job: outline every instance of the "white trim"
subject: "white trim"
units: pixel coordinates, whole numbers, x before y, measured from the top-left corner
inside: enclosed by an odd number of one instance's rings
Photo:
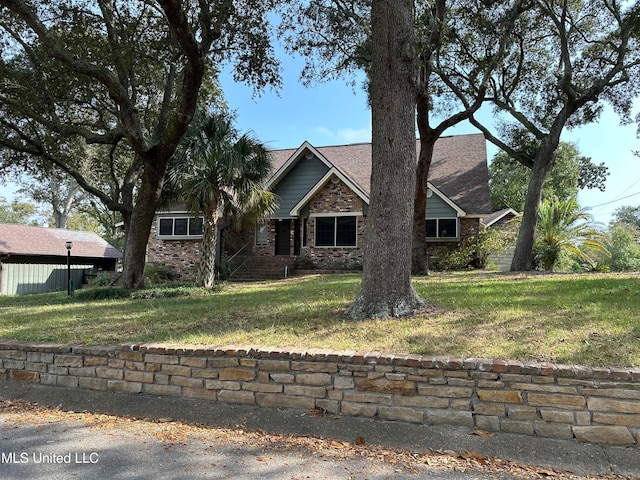
[[[181,213],[171,213],[165,213],[156,215],[156,228],[155,237],[159,240],[198,240],[203,238],[203,234],[191,235],[188,233],[191,221],[191,219],[201,219],[204,224],[204,217],[200,215],[195,215],[192,213],[187,212]],[[175,219],[187,219],[187,234],[173,234],[168,235],[160,233],[160,220],[172,220],[172,232],[175,232]]]
[[[508,209],[504,209],[504,211],[501,215],[494,219],[489,223],[485,224],[486,223],[482,222],[485,227],[489,227],[491,226],[498,221],[502,219],[507,215],[513,213],[514,217],[518,217],[522,215],[522,214],[518,212],[511,208],[506,208]],[[488,218],[489,217],[494,214],[492,214],[484,217],[484,218]]]
[[[364,216],[363,212],[357,211],[359,212],[340,212],[318,213],[313,213],[309,215],[309,218],[326,217],[340,217],[353,216],[357,217],[360,216]]]
[[[264,224],[257,224],[254,233],[254,245],[257,246],[262,246],[260,247],[267,246],[269,243],[269,236],[270,226],[269,222]],[[258,243],[258,234],[261,230],[266,228],[266,237],[264,243]]]
[[[314,155],[330,169],[333,168],[333,164],[317,151],[306,139],[302,144],[289,158],[273,175],[266,184],[265,189],[270,189],[273,185],[277,184],[300,159],[305,151],[309,151]]]
[[[462,217],[467,216],[466,212],[462,209],[437,188],[430,182],[427,182],[427,187],[430,189],[439,197],[449,206],[456,211],[458,217]]]
[[[313,197],[317,193],[327,184],[333,175],[337,176],[345,184],[361,199],[368,204],[369,200],[368,196],[356,185],[343,174],[340,170],[333,166],[309,191],[292,209],[289,213],[295,217],[299,216],[301,210]]]

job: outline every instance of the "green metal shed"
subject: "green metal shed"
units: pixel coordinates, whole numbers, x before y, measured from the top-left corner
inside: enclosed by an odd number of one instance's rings
[[[13,295],[68,290],[68,275],[75,289],[80,288],[90,276],[96,275],[100,271],[116,271],[118,260],[123,257],[119,251],[93,232],[77,231],[8,224],[0,224],[0,295]],[[67,242],[71,248],[67,250]]]

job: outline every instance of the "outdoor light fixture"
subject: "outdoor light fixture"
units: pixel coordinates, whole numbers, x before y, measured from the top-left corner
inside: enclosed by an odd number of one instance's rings
[[[67,274],[68,272],[67,279],[67,291],[69,298],[72,294],[71,289],[71,271],[70,266],[71,264],[70,259],[71,255],[71,251],[73,244],[71,241],[66,241],[65,244],[67,251]]]

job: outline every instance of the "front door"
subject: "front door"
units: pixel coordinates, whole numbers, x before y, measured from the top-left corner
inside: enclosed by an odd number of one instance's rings
[[[290,256],[290,220],[276,220],[275,239],[275,255],[283,255]]]

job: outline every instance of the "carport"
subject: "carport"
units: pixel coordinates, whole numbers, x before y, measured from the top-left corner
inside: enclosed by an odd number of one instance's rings
[[[67,230],[8,224],[0,224],[0,295],[12,295],[67,290],[67,279],[69,272],[74,288],[79,288],[89,278],[96,275],[101,271],[116,271],[118,259],[122,258],[122,253],[93,232]],[[66,248],[69,241],[71,249]],[[68,270],[67,263],[68,259],[70,266]]]

